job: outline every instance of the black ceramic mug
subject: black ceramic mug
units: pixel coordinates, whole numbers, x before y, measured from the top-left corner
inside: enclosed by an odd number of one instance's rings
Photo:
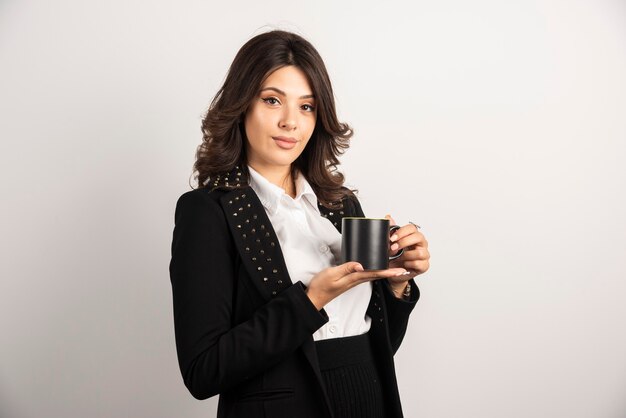
[[[345,217],[342,220],[342,245],[341,249],[342,259],[342,263],[350,261],[357,261],[363,266],[364,270],[384,270],[389,268],[389,261],[393,260],[403,255],[404,249],[399,250],[399,252],[391,256],[389,254],[391,244],[390,239],[391,234],[401,226],[395,225],[391,226],[389,219],[383,218]]]

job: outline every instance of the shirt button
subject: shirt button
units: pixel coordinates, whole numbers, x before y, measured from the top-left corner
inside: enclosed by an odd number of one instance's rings
[[[319,250],[323,253],[327,252],[329,249],[329,247],[325,245],[321,245],[319,248]]]
[[[329,327],[329,332],[331,333],[335,333],[337,329],[336,326],[333,325]]]

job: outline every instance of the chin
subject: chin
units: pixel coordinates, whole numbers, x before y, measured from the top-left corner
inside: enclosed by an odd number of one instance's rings
[[[294,159],[287,159],[289,160],[284,160],[278,161],[277,160],[276,165],[285,166],[289,166],[296,160]]]
[[[283,156],[283,158],[274,158],[269,160],[271,161],[277,165],[286,166],[286,165],[290,165],[298,158],[301,153],[299,152],[297,153],[293,152],[295,153],[290,153],[289,156]]]

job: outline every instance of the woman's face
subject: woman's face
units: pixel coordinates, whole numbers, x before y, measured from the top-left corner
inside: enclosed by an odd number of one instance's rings
[[[312,90],[303,71],[294,66],[285,66],[271,73],[262,84],[260,90],[248,109],[245,116],[245,128],[247,139],[246,149],[249,165],[259,168],[267,168],[271,166],[280,166],[289,167],[304,150],[315,128],[317,112]]]

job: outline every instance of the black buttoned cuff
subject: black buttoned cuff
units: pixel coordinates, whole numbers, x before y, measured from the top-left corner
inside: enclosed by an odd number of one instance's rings
[[[299,281],[281,293],[282,294],[288,293],[290,298],[292,298],[298,305],[297,309],[300,313],[300,319],[304,322],[306,327],[311,330],[311,335],[330,320],[324,309],[318,311],[317,308],[309,298],[306,293],[306,288],[302,282]]]

